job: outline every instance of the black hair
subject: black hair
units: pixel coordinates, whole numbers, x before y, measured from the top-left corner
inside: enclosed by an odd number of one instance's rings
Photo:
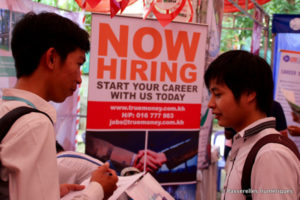
[[[209,88],[210,86],[210,81],[215,80],[219,84],[225,84],[232,91],[235,98],[238,103],[241,96],[244,92],[256,92],[256,100],[258,109],[266,113],[270,111],[273,99],[273,88],[274,88],[271,68],[269,64],[262,58],[246,51],[238,50],[233,50],[224,53],[218,57],[211,63],[206,71],[204,76],[206,87]]]
[[[58,52],[63,62],[69,53],[79,48],[87,52],[90,50],[89,36],[87,32],[79,27],[77,24],[70,20],[57,14],[48,12],[44,12],[37,14],[29,11],[21,20],[17,22],[13,30],[11,43],[13,58],[14,56],[17,78],[31,75],[37,68],[42,56],[49,48],[53,47]]]

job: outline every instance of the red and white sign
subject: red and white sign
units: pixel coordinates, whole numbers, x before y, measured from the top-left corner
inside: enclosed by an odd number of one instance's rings
[[[112,19],[107,15],[93,14],[92,19],[91,49],[87,120],[87,130],[124,129],[200,129],[200,117],[204,67],[207,26],[196,24],[172,23],[167,28],[163,28],[156,20],[144,20],[137,18],[117,16]]]

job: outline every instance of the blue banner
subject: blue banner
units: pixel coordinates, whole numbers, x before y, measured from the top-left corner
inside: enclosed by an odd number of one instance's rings
[[[272,33],[300,33],[300,15],[295,15],[279,14],[275,14],[273,15],[272,26]]]

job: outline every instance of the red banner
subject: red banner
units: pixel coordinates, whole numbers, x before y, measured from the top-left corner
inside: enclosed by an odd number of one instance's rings
[[[173,104],[164,103],[166,104],[144,103],[138,103],[116,102],[104,102],[88,101],[88,113],[89,119],[87,122],[87,129],[91,129],[95,130],[100,129],[168,129],[178,127],[177,129],[199,129],[200,125],[200,112],[201,104]],[[193,116],[192,118],[189,116]]]

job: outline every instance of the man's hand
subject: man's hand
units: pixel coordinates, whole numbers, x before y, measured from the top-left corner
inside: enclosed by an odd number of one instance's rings
[[[279,131],[281,135],[286,136],[288,136],[288,129],[284,129],[284,130]]]
[[[290,135],[295,136],[300,136],[300,127],[294,126],[288,126],[288,130],[290,134]]]
[[[92,173],[91,181],[98,182],[102,187],[104,191],[104,197],[105,199],[109,198],[117,187],[116,182],[117,184],[118,178],[115,171],[109,168],[109,163],[105,163],[105,164],[101,166],[96,170]]]
[[[86,187],[84,185],[74,184],[60,184],[60,196],[61,198],[67,194],[71,191],[77,191],[82,190]]]
[[[153,172],[158,170],[167,160],[167,159],[164,153],[160,152],[161,153],[157,153],[151,150],[147,150],[147,154],[146,169],[147,172]],[[140,150],[138,154],[137,153],[136,158],[134,162],[134,167],[135,167],[141,171],[145,170],[144,169],[145,151],[146,150]]]
[[[292,112],[293,120],[294,121],[300,123],[300,118],[296,113]]]

